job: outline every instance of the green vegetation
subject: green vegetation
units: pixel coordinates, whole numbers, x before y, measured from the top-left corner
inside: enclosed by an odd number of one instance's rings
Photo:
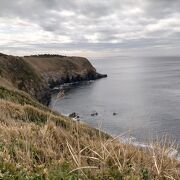
[[[51,111],[45,106],[44,106],[41,104],[36,100],[29,95],[22,91],[15,90],[11,90],[2,86],[0,86],[0,98],[3,99],[19,104],[24,105],[31,105],[35,107],[49,111]]]

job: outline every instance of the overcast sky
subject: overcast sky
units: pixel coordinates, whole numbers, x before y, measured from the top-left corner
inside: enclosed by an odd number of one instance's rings
[[[49,53],[54,53],[72,55],[79,55],[89,57],[106,57],[130,55],[180,55],[180,0],[0,0],[0,52],[22,55],[26,54]]]

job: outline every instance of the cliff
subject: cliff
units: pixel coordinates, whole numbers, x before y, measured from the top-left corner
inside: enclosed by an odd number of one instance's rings
[[[6,54],[0,54],[0,82],[12,87],[22,90],[28,93],[37,99],[44,104],[48,104],[50,97],[50,89],[58,85],[65,83],[71,82],[88,80],[92,80],[104,77],[107,75],[102,75],[96,72],[96,70],[86,58],[78,57],[70,57],[58,55],[38,55],[21,57],[5,55]]]
[[[102,75],[96,72],[96,70],[88,60],[88,59],[80,57],[71,57],[56,55],[40,55],[38,56],[28,56],[24,57],[25,61],[32,65],[36,71],[40,73],[44,80],[48,83],[50,87],[53,87],[63,83],[88,80],[94,80],[100,78],[108,76],[106,75]]]

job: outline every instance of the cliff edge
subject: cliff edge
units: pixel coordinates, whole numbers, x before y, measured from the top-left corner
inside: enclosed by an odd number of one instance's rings
[[[58,55],[46,55],[48,54],[41,55],[37,55],[21,57],[2,54],[0,54],[0,83],[26,92],[37,99],[44,104],[48,104],[50,99],[50,89],[58,85],[65,83],[88,80],[93,80],[98,79],[103,77],[107,77],[107,75],[102,75],[96,72],[96,70],[86,58],[78,57],[70,57]]]

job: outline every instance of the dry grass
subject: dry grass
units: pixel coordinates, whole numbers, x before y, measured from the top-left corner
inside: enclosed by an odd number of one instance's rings
[[[67,171],[64,175],[60,174],[58,178],[69,178],[71,175],[77,178],[88,179],[137,179],[178,179],[180,176],[180,163],[173,158],[168,158],[169,147],[165,141],[163,146],[159,144],[155,144],[150,148],[144,149],[136,147],[130,144],[124,144],[113,138],[107,138],[102,132],[97,133],[94,129],[88,130],[86,126],[79,123],[72,123],[68,130],[65,128],[57,125],[51,120],[42,125],[37,125],[33,123],[19,121],[12,119],[7,119],[7,116],[1,116],[0,127],[0,158],[4,164],[9,164],[14,165],[14,171],[19,171],[22,169],[28,173],[26,174],[39,173],[44,179],[50,179],[51,176],[55,178],[58,173],[53,176],[53,172],[59,167],[63,167],[65,163],[69,165],[64,169]],[[1,171],[2,176],[4,175]]]
[[[7,87],[13,88],[13,87],[27,92],[32,95],[32,96],[37,97],[37,93],[43,90],[46,85],[43,80],[39,73],[35,71],[33,67],[25,61],[24,60],[23,58],[15,56],[1,55],[0,57],[0,82],[4,83],[0,85],[2,85],[9,86]]]
[[[36,102],[31,98],[20,92],[20,94],[3,90],[2,92],[10,96],[5,98],[5,100],[0,100],[0,179],[75,179],[100,179],[104,180],[109,179],[142,179],[146,180],[151,179],[180,179],[180,162],[173,157],[169,157],[170,150],[176,148],[174,143],[170,143],[168,139],[164,137],[163,142],[159,140],[151,144],[149,148],[143,148],[121,142],[118,138],[113,138],[99,130],[89,127],[85,124],[77,122],[49,110]],[[15,101],[15,96],[18,100],[22,96],[22,101]]]
[[[28,57],[24,57],[24,60],[30,64],[35,68],[37,72],[43,73],[52,72],[58,73],[62,75],[64,74],[66,75],[71,72],[81,72],[85,70],[90,71],[95,71],[95,69],[94,68],[86,58],[78,57],[57,56],[35,56],[30,56]]]
[[[1,86],[2,86],[13,89],[13,84],[9,81],[4,78],[0,77],[0,82]]]

